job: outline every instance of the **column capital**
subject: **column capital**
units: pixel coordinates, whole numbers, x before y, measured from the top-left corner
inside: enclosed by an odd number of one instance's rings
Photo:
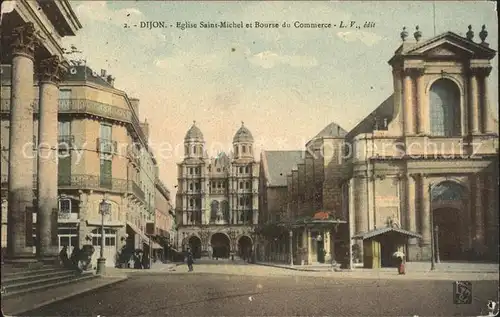
[[[31,21],[20,26],[13,28],[12,33],[11,41],[12,54],[13,56],[18,55],[23,55],[28,57],[32,59],[34,58],[34,54],[36,47],[40,43],[35,31],[34,25]]]
[[[490,66],[473,66],[475,67],[471,67],[468,69],[468,73],[470,76],[485,77],[489,76],[492,70],[492,67]]]
[[[45,59],[40,62],[39,69],[38,73],[40,81],[45,81],[52,82],[57,85],[59,84],[67,70],[63,62],[58,56],[54,55],[50,57]]]
[[[407,76],[414,77],[418,77],[422,76],[425,72],[425,68],[421,67],[411,67],[406,68],[406,66],[403,70],[404,75]]]

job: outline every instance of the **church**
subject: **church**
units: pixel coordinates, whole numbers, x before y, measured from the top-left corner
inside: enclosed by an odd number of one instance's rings
[[[176,213],[179,239],[182,243],[183,250],[190,248],[195,258],[205,257],[226,258],[237,256],[241,258],[249,259],[252,253],[255,237],[254,228],[258,221],[258,181],[259,163],[254,159],[253,136],[243,123],[234,136],[233,141],[233,151],[228,154],[221,152],[214,158],[207,156],[203,134],[195,122],[186,134],[184,141],[184,160],[178,164],[178,189],[176,197]]]
[[[488,46],[486,26],[482,26],[478,41],[470,27],[465,37],[449,31],[425,40],[417,27],[411,40],[406,29],[401,32],[402,43],[389,61],[393,76],[393,93],[362,121],[344,135],[336,134],[328,137],[337,143],[341,136],[343,145],[340,151],[322,159],[322,173],[332,176],[319,179],[322,195],[332,195],[321,204],[310,204],[307,181],[315,177],[314,170],[309,175],[305,166],[307,159],[295,163],[291,170],[285,171],[291,180],[286,185],[286,202],[281,209],[266,212],[287,214],[287,221],[274,221],[290,230],[290,234],[282,237],[279,259],[285,262],[298,264],[297,258],[308,264],[333,260],[362,263],[367,268],[391,266],[395,252],[404,252],[408,261],[430,261],[432,254],[437,261],[498,261],[498,122],[491,110],[488,95],[489,75],[492,69],[491,61],[497,53]],[[330,257],[313,257],[310,253],[317,253],[314,231],[320,232],[322,252]],[[265,175],[272,175],[271,165],[263,164],[261,176],[265,186]],[[321,228],[312,220],[318,212],[329,215],[322,221]],[[309,222],[298,225],[297,220],[309,217]],[[345,248],[346,252],[334,251],[335,245]],[[265,205],[271,204],[268,199],[261,209],[267,210]],[[305,257],[298,257],[299,252],[306,253]],[[328,200],[341,203],[324,203]],[[305,153],[311,153],[308,145]],[[261,191],[268,190],[264,185]],[[271,225],[262,223],[263,227]]]

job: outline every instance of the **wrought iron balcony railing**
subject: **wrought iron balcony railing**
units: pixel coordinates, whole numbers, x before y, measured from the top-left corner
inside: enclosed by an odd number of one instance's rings
[[[61,150],[70,149],[74,147],[74,135],[59,135],[58,138],[58,148]]]
[[[87,99],[59,99],[59,114],[88,114],[122,122],[131,123],[135,131],[143,141],[148,141],[141,128],[139,120],[136,114],[131,110]],[[10,99],[2,99],[0,103],[0,113],[9,113],[11,104]],[[39,112],[39,100],[34,98],[33,105],[34,114]]]
[[[97,146],[97,151],[101,153],[108,154],[116,154],[117,152],[117,141],[115,141],[107,139],[97,138],[96,142]]]
[[[129,145],[127,148],[127,157],[135,166],[140,167],[141,164],[139,163],[141,162],[140,157],[141,153],[139,149],[134,145]]]

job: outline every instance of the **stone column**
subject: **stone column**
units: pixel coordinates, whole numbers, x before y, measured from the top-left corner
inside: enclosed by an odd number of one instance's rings
[[[58,85],[64,73],[64,69],[62,66],[58,56],[53,56],[40,62],[40,71],[39,92],[40,96],[38,130],[38,171],[37,180],[38,186],[37,213],[37,254],[42,259],[58,257],[58,243],[52,239],[58,229],[57,221],[58,203],[58,168],[57,164],[58,148],[58,106],[59,90]]]
[[[35,31],[33,23],[28,23],[13,29],[12,56],[12,76],[10,122],[9,145],[8,200],[7,259],[14,260],[27,257],[32,258],[34,253],[29,245],[32,239],[33,178],[33,114],[33,98],[34,54],[36,42]]]
[[[482,96],[481,100],[482,110],[483,132],[489,134],[495,133],[491,118],[489,104],[489,96],[488,81],[489,75],[491,71],[491,67],[485,69],[482,78]]]
[[[311,265],[312,263],[312,240],[311,229],[309,228],[307,228],[307,238],[308,256],[308,264]]]
[[[326,252],[325,257],[325,263],[329,263],[334,255],[334,250],[333,250],[335,235],[334,233],[333,238],[332,240],[332,236],[330,233],[330,229],[326,229],[328,230],[324,230],[324,247]]]
[[[361,176],[357,176],[354,180],[355,193],[359,193],[354,196],[354,202],[355,224],[355,230],[356,234],[360,233],[369,231],[368,224],[367,194],[366,192],[367,188],[367,178]]]
[[[476,245],[480,247],[484,246],[485,239],[484,226],[483,211],[484,213],[482,200],[483,186],[482,178],[481,174],[476,174],[475,179],[475,188],[474,186],[475,191],[474,196],[475,206],[475,236],[474,234]]]
[[[431,226],[430,222],[432,214],[431,206],[430,185],[430,181],[427,175],[421,175],[421,204],[421,223],[420,234],[422,235],[422,239],[421,243],[422,247],[422,260],[430,259],[431,255],[431,247],[430,249],[431,241]]]
[[[403,74],[404,74],[403,87],[403,103],[404,125],[404,129],[405,135],[412,135],[415,133],[414,128],[415,124],[414,123],[414,106],[413,99],[414,101],[413,90],[413,81],[411,76],[412,70],[410,69],[406,69]]]
[[[428,134],[429,132],[428,126],[429,118],[429,114],[428,103],[426,99],[424,83],[424,69],[416,69],[415,73],[417,77],[416,78],[416,91],[418,115],[418,124],[417,128],[419,134]]]
[[[417,232],[416,219],[416,213],[415,204],[416,198],[415,175],[408,174],[406,177],[406,195],[407,217],[408,221],[406,225],[409,231],[413,232]]]
[[[479,115],[478,94],[477,71],[474,69],[470,71],[469,84],[469,111],[470,133],[473,134],[478,134],[480,130],[479,127]]]

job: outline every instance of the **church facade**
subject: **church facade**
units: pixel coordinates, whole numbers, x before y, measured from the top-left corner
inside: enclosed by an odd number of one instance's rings
[[[203,257],[226,258],[237,256],[244,258],[249,258],[252,252],[254,243],[254,227],[258,221],[258,181],[259,163],[254,159],[253,140],[252,134],[243,124],[233,137],[233,151],[229,155],[222,152],[216,157],[207,157],[203,133],[194,123],[186,135],[184,141],[184,160],[178,164],[178,189],[176,197],[176,212],[179,240],[184,251],[188,246],[197,258]]]
[[[492,69],[491,60],[497,55],[486,42],[487,33],[484,26],[477,41],[471,29],[464,37],[450,31],[423,41],[421,31],[416,30],[413,41],[409,39],[406,29],[400,34],[403,42],[389,61],[393,76],[394,92],[362,121],[344,136],[340,164],[323,164],[331,169],[330,174],[341,173],[342,177],[321,183],[325,194],[328,187],[339,187],[329,200],[341,201],[341,205],[334,204],[325,210],[336,219],[340,217],[339,228],[345,223],[349,234],[338,236],[345,241],[339,245],[351,245],[351,260],[363,263],[365,267],[391,266],[395,252],[404,252],[408,261],[429,261],[433,255],[436,260],[449,261],[498,260],[498,123],[490,109],[488,90],[489,75]],[[307,159],[289,172],[291,180],[288,185],[288,204],[284,212],[295,221],[298,216],[314,216],[320,206],[308,206],[306,186],[301,186],[301,172],[307,164]],[[314,249],[314,235],[304,239],[306,262],[317,262],[310,255]],[[285,256],[286,263],[294,260],[301,248],[290,248],[294,254]],[[308,176],[305,172],[302,180],[307,182]],[[290,225],[291,232],[297,227]],[[294,181],[295,174],[299,181]]]

